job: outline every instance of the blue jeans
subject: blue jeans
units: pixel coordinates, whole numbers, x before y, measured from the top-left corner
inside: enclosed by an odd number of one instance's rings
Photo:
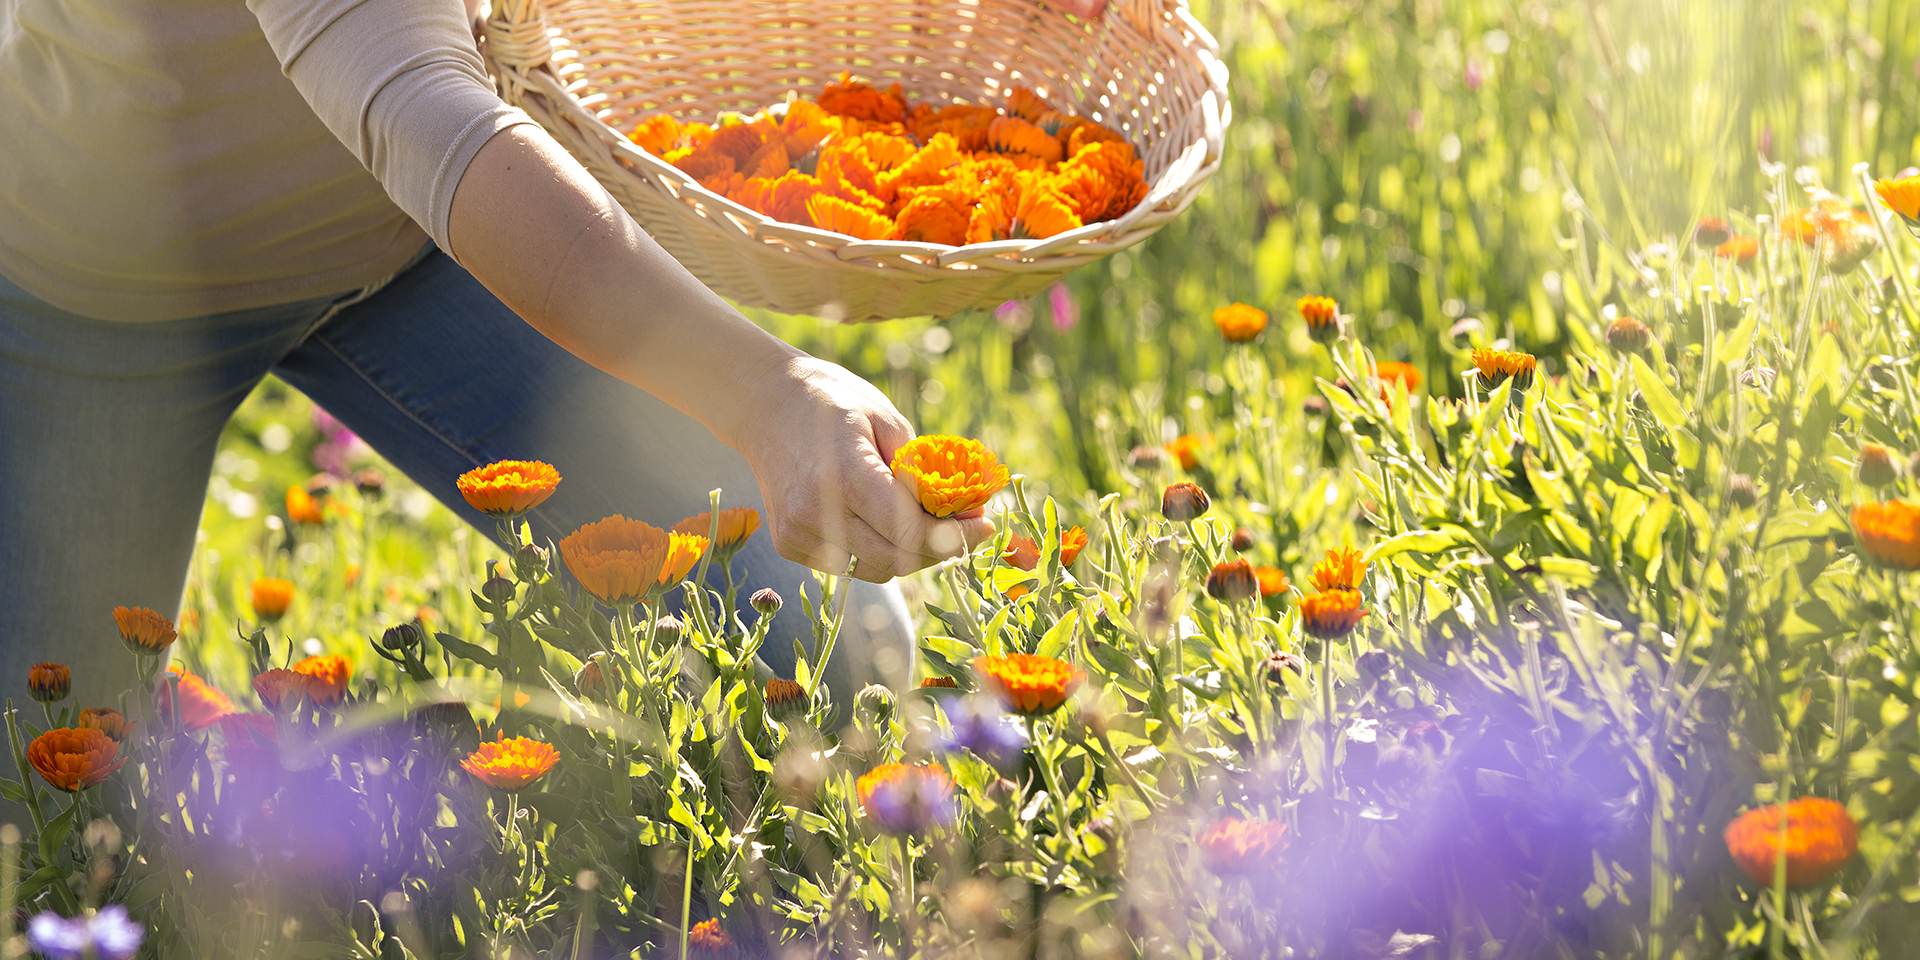
[[[150,606],[172,616],[178,609],[215,451],[223,426],[254,387],[272,373],[317,402],[464,519],[491,535],[495,524],[468,508],[454,488],[458,473],[503,457],[541,459],[556,465],[565,479],[554,497],[529,516],[536,537],[557,539],[581,524],[618,512],[663,526],[706,508],[709,489],[721,486],[725,504],[758,504],[758,489],[744,461],[698,423],[566,352],[530,327],[442,252],[431,250],[379,290],[172,322],[123,325],[65,314],[0,279],[0,681],[8,696],[24,695],[25,666],[48,658],[72,664],[79,703],[111,703],[130,678],[131,660],[120,647],[110,612],[115,604]],[[904,675],[913,653],[907,610],[896,588],[857,583],[828,679],[844,703],[852,684]],[[809,571],[777,556],[764,532],[754,537],[736,562],[746,591],[771,585],[788,601],[762,654],[776,673],[791,677],[794,639],[809,629],[797,599],[801,590],[820,595]],[[208,625],[207,636],[230,636],[230,625]]]

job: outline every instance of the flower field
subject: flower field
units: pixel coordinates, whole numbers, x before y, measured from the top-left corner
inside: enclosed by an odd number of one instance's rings
[[[604,520],[534,543],[522,515],[571,479],[567,464],[500,463],[460,477],[400,477],[327,415],[277,383],[254,395],[224,440],[182,611],[100,610],[153,686],[108,705],[67,696],[84,664],[44,665],[12,683],[0,793],[25,813],[0,839],[5,956],[211,958],[1016,957],[1532,958],[1912,956],[1920,916],[1920,386],[1920,10],[1900,0],[1541,2],[1255,0],[1197,5],[1233,71],[1234,117],[1222,170],[1181,220],[1039,297],[975,315],[848,328],[767,315],[777,332],[874,380],[923,433],[893,463],[936,517],[986,510],[996,539],[905,581],[920,644],[911,679],[842,692],[823,682],[842,633],[846,583],[825,575],[801,597],[737,581],[734,552],[766,530],[721,490],[709,515]],[[773,622],[809,624],[790,677],[755,662]],[[499,525],[475,532],[433,498],[459,495]]]

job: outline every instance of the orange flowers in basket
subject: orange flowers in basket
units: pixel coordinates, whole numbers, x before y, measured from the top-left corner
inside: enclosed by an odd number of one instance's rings
[[[952,245],[1047,237],[1120,216],[1139,204],[1147,194],[1143,161],[1119,133],[1089,118],[1060,112],[1028,88],[1012,88],[1003,106],[911,103],[898,83],[883,90],[843,74],[812,99],[797,96],[751,117],[727,117],[717,126],[656,114],[645,119],[628,135],[635,144],[675,165],[708,189],[775,219],[867,240],[898,240]]]

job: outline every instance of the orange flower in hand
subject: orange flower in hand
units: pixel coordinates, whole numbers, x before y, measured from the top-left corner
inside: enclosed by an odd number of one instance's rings
[[[483,744],[461,761],[462,768],[489,787],[508,792],[518,791],[540,779],[550,772],[559,761],[559,754],[552,745],[525,737],[505,738]]]
[[[1006,486],[1010,478],[1009,470],[978,440],[946,435],[925,435],[910,440],[895,452],[891,465],[894,475],[911,489],[922,506],[930,514],[939,518],[971,515],[981,510],[994,494]]]
[[[497,517],[507,517],[522,514],[544,503],[554,492],[562,478],[554,467],[541,461],[501,460],[462,473],[455,483],[465,501],[476,510]]]
[[[1021,653],[976,657],[973,664],[987,686],[1000,694],[1009,711],[1031,716],[1051,712],[1064,703],[1084,678],[1082,672],[1068,662],[1054,658]]]
[[[99,784],[120,768],[124,761],[119,752],[119,744],[104,731],[91,727],[51,729],[35,738],[27,748],[28,761],[50,786],[66,792],[75,792]]]

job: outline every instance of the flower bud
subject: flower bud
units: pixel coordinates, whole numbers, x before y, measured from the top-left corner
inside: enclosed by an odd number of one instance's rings
[[[1278,684],[1284,683],[1285,675],[1289,672],[1296,674],[1305,674],[1305,664],[1301,657],[1291,652],[1279,651],[1265,657],[1264,667],[1268,681]]]
[[[654,623],[654,632],[659,640],[666,643],[673,643],[678,641],[684,632],[685,626],[683,622],[671,614],[661,614]]]
[[[1206,513],[1210,506],[1210,500],[1204,490],[1192,482],[1180,482],[1168,486],[1164,489],[1161,510],[1164,517],[1175,522],[1188,522]]]
[[[1606,339],[1609,346],[1615,351],[1622,354],[1639,354],[1645,352],[1651,344],[1652,336],[1651,330],[1641,320],[1628,316],[1620,316],[1610,323],[1606,331]]]
[[[862,722],[875,727],[883,726],[891,720],[896,703],[895,694],[888,688],[878,683],[869,683],[856,694],[854,706],[856,717]]]
[[[523,581],[533,581],[548,571],[549,551],[538,544],[526,543],[520,545],[515,551],[513,561],[515,575]]]
[[[360,495],[371,500],[378,500],[385,492],[386,481],[384,476],[379,470],[372,468],[366,468],[354,473],[353,482]]]
[[[336,486],[336,481],[331,475],[323,473],[313,475],[305,485],[306,492],[316,500],[323,500],[332,494]]]
[[[488,577],[482,585],[481,593],[487,600],[496,605],[504,605],[513,599],[515,591],[514,583],[496,573]]]
[[[71,671],[67,665],[55,662],[43,662],[29,668],[27,679],[29,691],[33,699],[45,703],[53,703],[66,699],[69,694],[71,686]]]
[[[769,711],[776,716],[785,716],[806,711],[807,699],[805,688],[800,684],[790,679],[775,677],[767,681],[764,688],[763,698]]]
[[[1759,501],[1759,493],[1754,479],[1749,475],[1742,473],[1736,473],[1729,477],[1726,495],[1729,501],[1739,507],[1746,508],[1754,506]]]
[[[1243,552],[1252,549],[1256,541],[1253,531],[1245,527],[1239,527],[1232,533],[1231,545],[1234,550]]]
[[[1212,598],[1225,602],[1238,602],[1250,599],[1259,593],[1258,579],[1250,562],[1244,557],[1214,565],[1206,581],[1206,591]]]
[[[779,593],[771,587],[765,587],[755,591],[750,597],[749,602],[754,610],[763,616],[770,617],[777,613],[783,606],[783,600]]]
[[[388,651],[399,652],[419,645],[424,639],[424,630],[417,621],[410,621],[389,628],[383,632],[380,645]]]
[[[1876,487],[1889,485],[1897,481],[1900,475],[1900,469],[1892,450],[1881,444],[1867,443],[1861,445],[1858,454],[1855,474],[1860,483]]]
[[[608,655],[603,651],[597,651],[589,656],[576,673],[574,679],[574,686],[581,695],[595,699],[604,699],[608,689],[606,666]]]

